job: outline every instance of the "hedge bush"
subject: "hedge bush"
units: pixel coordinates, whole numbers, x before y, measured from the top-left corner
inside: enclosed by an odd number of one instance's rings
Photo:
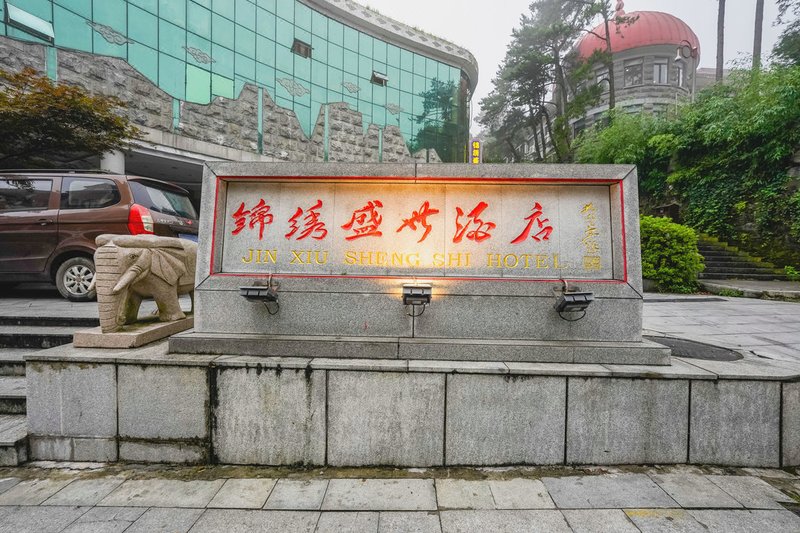
[[[691,293],[697,289],[697,276],[704,268],[702,256],[698,252],[696,232],[691,228],[672,222],[669,218],[642,216],[640,220],[643,277],[654,281],[660,292]]]

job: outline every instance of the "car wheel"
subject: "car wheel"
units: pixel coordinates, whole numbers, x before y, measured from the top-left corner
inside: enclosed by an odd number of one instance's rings
[[[96,290],[89,290],[95,275],[95,267],[92,260],[84,257],[73,257],[63,262],[57,270],[55,281],[58,289],[62,296],[71,301],[80,302],[93,300],[96,296]]]

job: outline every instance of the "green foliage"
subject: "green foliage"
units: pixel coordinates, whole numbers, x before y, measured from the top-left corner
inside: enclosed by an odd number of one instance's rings
[[[786,24],[772,52],[773,59],[777,62],[784,65],[800,65],[800,0],[777,0],[779,12],[777,23],[782,24]]]
[[[697,234],[691,228],[677,224],[666,218],[643,216],[640,221],[643,277],[654,281],[661,292],[690,293],[697,289],[697,275],[705,268],[697,247]]]
[[[789,281],[800,281],[800,273],[797,269],[792,266],[786,265],[784,271],[786,276]]]
[[[719,290],[716,294],[723,297],[743,297],[744,295],[743,291],[736,289],[726,289],[728,288]]]
[[[79,87],[55,83],[44,76],[40,76],[32,69],[26,69],[22,72],[13,74],[0,69],[0,168],[11,168],[29,166],[45,167],[67,163],[90,156],[127,147],[129,140],[141,137],[140,131],[129,122],[128,118],[118,113],[123,107],[122,102],[114,98],[90,95]]]

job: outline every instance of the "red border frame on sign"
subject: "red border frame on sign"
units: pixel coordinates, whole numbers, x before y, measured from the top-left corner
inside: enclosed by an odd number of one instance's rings
[[[625,217],[624,189],[623,180],[619,179],[538,178],[431,177],[349,176],[216,176],[214,193],[214,209],[209,273],[209,277],[235,277],[264,278],[268,277],[292,279],[375,279],[386,280],[407,279],[409,275],[402,276],[338,275],[273,274],[233,273],[214,272],[216,249],[216,241],[220,186],[221,182],[256,180],[284,182],[291,181],[333,181],[345,183],[368,181],[373,182],[450,183],[529,184],[561,184],[565,183],[618,185],[620,192],[620,205],[623,269],[623,280],[598,280],[586,279],[566,280],[585,283],[622,284],[628,283],[628,268]],[[425,275],[425,279],[441,280],[495,282],[551,283],[559,279],[547,279],[460,277]]]

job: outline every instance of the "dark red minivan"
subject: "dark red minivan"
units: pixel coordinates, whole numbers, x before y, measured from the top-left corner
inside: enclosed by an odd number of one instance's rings
[[[62,295],[72,301],[87,301],[96,297],[90,287],[95,271],[93,259],[96,237],[101,234],[152,234],[197,240],[198,216],[187,191],[175,185],[154,179],[89,171],[22,170],[18,171],[0,171],[0,289],[19,282],[49,280],[54,282]]]

